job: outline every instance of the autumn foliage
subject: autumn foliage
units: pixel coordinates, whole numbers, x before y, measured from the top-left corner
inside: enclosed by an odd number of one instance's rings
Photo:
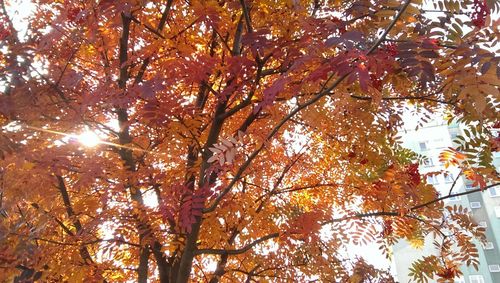
[[[498,42],[498,20],[489,18],[499,5],[482,0],[436,0],[424,5],[421,0],[285,1],[256,0],[74,1],[37,1],[24,35],[8,11],[16,2],[1,1],[0,32],[0,259],[0,281],[85,282],[285,282],[321,281],[362,282],[373,279],[391,283],[391,275],[343,252],[348,245],[374,243],[389,257],[391,246],[402,238],[415,243],[432,234],[441,253],[416,261],[410,271],[415,279],[435,278],[448,279],[461,274],[455,266],[477,264],[477,250],[470,240],[484,236],[463,207],[445,207],[443,200],[453,195],[440,195],[418,170],[423,158],[402,147],[399,138],[405,112],[414,111],[423,117],[437,111],[448,113],[450,119],[471,129],[457,138],[457,147],[446,150],[440,157],[446,165],[458,167],[478,188],[473,193],[497,184],[498,178],[491,164],[492,151],[496,151],[500,76],[499,57],[491,51]],[[87,131],[95,132],[101,140],[95,147],[86,147],[77,136]]]

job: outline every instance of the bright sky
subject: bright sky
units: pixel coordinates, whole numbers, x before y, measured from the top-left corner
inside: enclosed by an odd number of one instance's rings
[[[21,37],[25,35],[27,30],[28,24],[27,19],[34,10],[35,6],[31,1],[27,0],[5,0],[6,4],[6,8],[13,23],[16,29],[20,34]]]

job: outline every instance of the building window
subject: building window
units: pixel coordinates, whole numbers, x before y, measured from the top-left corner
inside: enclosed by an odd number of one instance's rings
[[[470,283],[485,283],[484,280],[483,276],[481,275],[470,275],[469,278]]]
[[[457,283],[465,283],[465,278],[464,277],[460,277],[458,278],[457,278],[452,282]]]
[[[494,264],[492,265],[488,265],[489,271],[493,273],[500,272],[500,265],[498,264]]]
[[[479,221],[478,224],[479,227],[486,228],[487,226],[487,222],[485,221]]]
[[[433,141],[434,147],[437,148],[444,148],[445,146],[444,139],[437,139]]]
[[[449,197],[448,200],[448,201],[452,202],[450,201],[459,201],[461,199],[460,196],[451,196],[453,197]]]
[[[430,167],[434,165],[433,163],[433,159],[431,158],[426,158],[428,159],[424,159],[423,164],[426,167]]]
[[[491,197],[499,197],[500,195],[500,188],[496,187],[492,187],[494,188],[489,188],[488,191]]]
[[[430,184],[437,184],[439,183],[436,175],[428,175],[427,178],[427,183]]]
[[[496,217],[499,218],[500,218],[500,206],[495,206],[494,210],[495,212]]]
[[[483,244],[482,245],[484,250],[489,250],[494,249],[494,246],[492,242],[487,242]]]
[[[428,149],[428,142],[426,141],[422,141],[424,142],[419,142],[419,144],[420,150],[424,151]]]
[[[479,202],[470,202],[470,207],[473,208],[481,208],[481,203]]]
[[[471,184],[467,184],[465,188],[467,190],[472,190],[476,188]]]
[[[444,174],[444,178],[446,183],[450,183],[454,182],[454,179],[452,175],[450,174]]]

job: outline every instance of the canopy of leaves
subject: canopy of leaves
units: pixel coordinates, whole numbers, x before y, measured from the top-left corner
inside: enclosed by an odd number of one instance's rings
[[[483,232],[460,206],[446,209],[435,187],[422,181],[418,168],[419,157],[401,146],[398,137],[407,107],[425,114],[445,110],[456,120],[474,129],[459,138],[460,148],[446,150],[441,157],[447,165],[459,167],[481,189],[499,180],[491,164],[492,153],[500,148],[497,137],[500,75],[499,58],[492,50],[498,49],[498,22],[489,16],[498,12],[498,2],[477,0],[452,1],[392,0],[207,0],[121,1],[37,0],[26,35],[19,35],[7,10],[10,1],[1,1],[0,28],[0,229],[0,273],[7,281],[82,282],[106,281],[211,282],[322,281],[363,282],[376,279],[390,283],[390,275],[360,260],[346,258],[341,251],[350,244],[376,243],[385,254],[399,238],[417,242],[427,235],[435,235],[440,254],[417,261],[409,272],[417,279],[457,277],[461,263],[477,264],[477,250],[469,241]],[[103,140],[96,147],[85,147],[74,137],[90,129]]]

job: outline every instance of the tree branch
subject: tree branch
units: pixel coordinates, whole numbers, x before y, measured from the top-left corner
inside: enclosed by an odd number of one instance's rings
[[[447,101],[429,98],[430,97],[426,95],[424,96],[412,96],[392,97],[382,97],[382,100],[422,100],[431,101],[439,103],[451,105],[455,105],[454,103]],[[350,97],[361,100],[372,100],[373,98],[371,97],[354,95],[350,95]]]
[[[367,55],[372,53],[385,39],[387,35],[392,29],[396,23],[402,15],[411,2],[411,0],[406,0],[403,4],[394,18],[390,24],[379,38],[372,47],[368,50]]]
[[[82,225],[80,221],[76,216],[71,203],[67,189],[63,177],[59,175],[56,175],[58,182],[57,186],[62,197],[66,210],[68,216],[71,220],[76,229],[77,234],[81,234],[83,231]],[[79,252],[85,264],[89,264],[94,263],[88,249],[84,246],[80,246]]]
[[[319,184],[305,185],[307,186],[297,187],[293,187],[285,188],[285,189],[273,192],[272,195],[276,195],[286,193],[304,190],[316,188],[321,187],[335,187],[344,186],[344,184],[332,183],[317,183]],[[355,187],[353,188],[357,188],[359,187]]]
[[[453,194],[449,194],[445,196],[441,197],[425,203],[412,207],[411,210],[417,210],[435,203],[449,198],[454,197],[471,194],[471,193],[480,192],[496,186],[500,185],[500,183],[496,183],[484,187],[459,193]]]
[[[118,83],[119,88],[123,91],[125,91],[129,76],[128,69],[129,67],[127,63],[128,59],[128,47],[131,21],[131,17],[122,12],[121,16],[122,24],[122,34],[119,43],[119,53],[120,71]],[[132,139],[129,132],[129,122],[127,109],[121,107],[117,109],[117,113],[120,130],[118,134],[119,138],[119,144],[124,145],[130,143]],[[147,283],[148,279],[148,274],[149,256],[150,252],[148,247],[145,246],[140,249],[140,254],[139,265],[137,269],[139,283]],[[134,172],[137,170],[135,160],[132,151],[126,148],[120,148],[119,151],[120,158],[124,161],[127,171]],[[143,199],[140,190],[129,183],[127,186],[131,195],[132,201],[141,206],[143,205]],[[146,236],[146,232],[141,222],[139,223],[137,229],[141,246]],[[136,214],[135,218],[140,219]]]
[[[276,133],[281,129],[284,124],[302,110],[315,103],[328,94],[340,84],[351,72],[349,72],[341,76],[334,81],[331,86],[322,88],[322,90],[309,100],[298,106],[282,119],[270,132],[262,143],[247,159],[240,167],[232,180],[224,190],[218,195],[210,206],[204,209],[204,213],[213,212],[224,197],[241,177],[244,172],[263,149],[266,143],[273,138]],[[367,53],[367,56],[374,51],[381,43],[385,38],[385,37],[394,26],[396,22],[411,2],[411,0],[406,0],[400,10],[386,30]],[[333,73],[327,80],[328,81],[333,77]],[[244,3],[244,0],[240,0]]]
[[[456,45],[452,45],[441,43],[437,43],[437,46],[443,47],[451,49],[457,49],[457,47]],[[408,42],[408,40],[391,39],[385,39],[385,41],[390,42],[394,42],[398,43],[403,42]]]
[[[235,255],[244,253],[260,243],[261,243],[270,239],[278,237],[281,233],[272,233],[258,239],[243,247],[239,249],[230,250],[218,249],[199,249],[195,251],[196,256],[197,255],[202,254],[212,254],[225,255],[223,254]]]
[[[225,254],[221,255],[216,268],[209,282],[210,283],[215,283],[219,282],[220,278],[224,275],[226,271],[225,268],[226,267],[229,255],[228,254]],[[240,231],[237,227],[239,225],[237,225],[231,229],[231,234],[228,240],[228,245],[232,245],[237,236]],[[241,225],[241,220],[240,223]]]
[[[246,5],[245,0],[240,0],[240,3],[243,11],[243,15],[244,15],[248,33],[252,33],[253,31],[253,29],[251,23],[248,7]]]
[[[462,173],[462,171],[461,169],[457,176],[454,180],[450,188],[448,195],[452,195],[451,194],[456,184]]]
[[[234,37],[233,45],[231,49],[231,54],[234,56],[236,56],[240,54],[241,50],[241,43],[243,31],[243,20],[240,16],[240,18],[237,25]]]
[[[159,37],[163,39],[166,39],[161,33],[152,27],[148,25],[143,23],[136,18],[132,16],[131,18],[134,22],[143,26],[149,31]]]
[[[378,212],[360,213],[356,214],[333,219],[323,222],[322,225],[331,224],[331,223],[340,222],[352,219],[359,218],[378,216],[405,216],[398,212],[390,212],[380,211]],[[411,211],[417,210],[446,199],[458,196],[466,195],[477,192],[480,192],[496,186],[500,185],[500,183],[495,183],[497,184],[492,184],[484,187],[459,193],[446,195],[447,196],[440,197],[428,202],[414,206],[409,209]]]
[[[444,84],[431,93],[423,95],[418,96],[416,95],[405,96],[399,97],[383,97],[382,100],[413,100],[411,99],[420,100],[426,100],[451,105],[455,105],[455,103],[451,101],[446,101],[430,98],[437,95],[442,92],[446,85],[447,84]],[[372,98],[373,97],[360,96],[351,94],[351,97],[354,98],[364,100],[371,100]]]
[[[40,207],[37,203],[31,203],[30,205],[35,208],[35,209],[40,210],[45,214],[49,216],[56,221],[57,224],[62,228],[64,232],[71,236],[74,236],[74,233],[60,220],[57,217],[50,215],[49,211],[46,210],[41,208]]]
[[[166,39],[160,33],[163,29],[167,21],[168,15],[171,9],[172,3],[173,5],[173,0],[168,0],[167,4],[162,14],[162,16],[156,30],[154,30],[154,33],[164,39]],[[135,84],[136,84],[142,81],[144,75],[147,68],[151,61],[151,56],[145,58],[141,65],[140,69],[135,79]]]

